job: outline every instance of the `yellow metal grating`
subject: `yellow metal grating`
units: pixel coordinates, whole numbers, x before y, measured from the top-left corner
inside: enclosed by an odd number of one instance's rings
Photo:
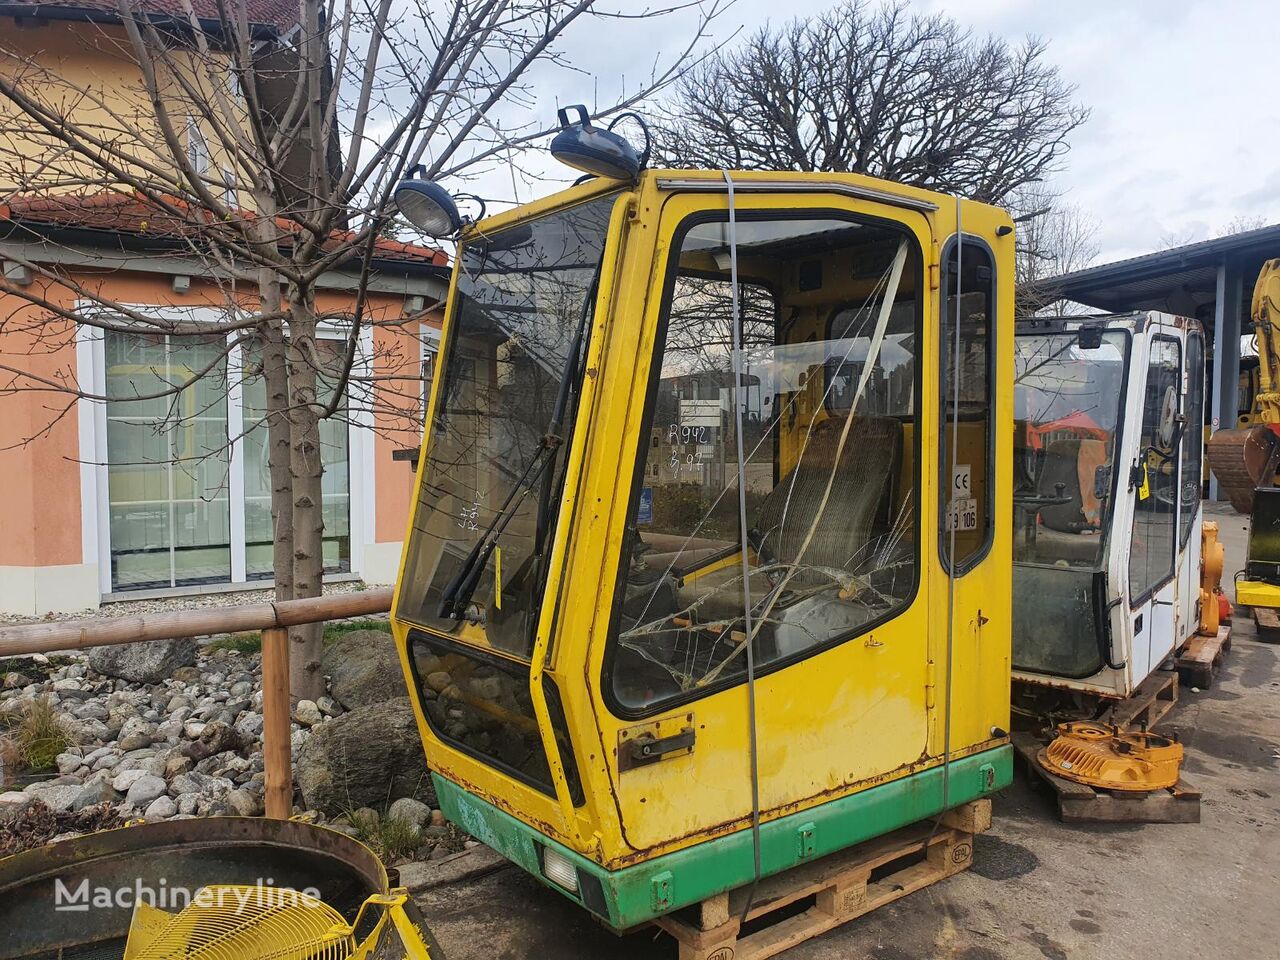
[[[355,943],[342,916],[323,902],[297,891],[266,886],[212,885],[200,889],[189,905],[174,915],[140,904],[132,923],[124,960],[311,960],[344,960],[351,956]]]

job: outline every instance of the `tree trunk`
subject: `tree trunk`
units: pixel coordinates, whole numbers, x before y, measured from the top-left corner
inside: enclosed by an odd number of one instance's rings
[[[289,337],[286,347],[288,359],[290,419],[290,451],[289,470],[292,494],[293,540],[293,590],[295,598],[317,597],[322,593],[323,554],[322,468],[317,387],[320,358],[317,348],[314,293],[291,287],[289,294]],[[294,698],[315,700],[326,692],[320,666],[322,647],[322,624],[311,624],[290,629],[290,685]]]
[[[273,547],[272,562],[275,600],[294,599],[293,550],[293,488],[290,470],[291,446],[291,422],[289,417],[290,387],[284,322],[278,318],[261,323],[257,328],[265,389]],[[255,207],[262,214],[253,224],[255,239],[264,250],[274,252],[278,246],[274,227],[276,207],[271,191],[261,184],[253,193]],[[278,313],[282,305],[280,275],[268,266],[259,268],[259,308],[264,313]]]
[[[293,555],[293,500],[290,467],[291,445],[291,424],[288,413],[289,399],[289,381],[283,324],[278,321],[261,326],[260,334],[264,377],[267,397],[268,439],[268,455],[273,533],[273,570],[276,600],[286,600],[294,598]],[[276,304],[278,310],[279,298],[277,287]],[[263,310],[273,309],[264,304]]]

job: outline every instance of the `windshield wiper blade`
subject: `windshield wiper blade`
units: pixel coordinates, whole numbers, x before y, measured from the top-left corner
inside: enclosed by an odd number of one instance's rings
[[[478,584],[479,578],[506,527],[515,514],[520,504],[532,489],[549,460],[546,454],[560,439],[549,434],[543,438],[520,478],[512,488],[498,511],[485,529],[455,575],[446,586],[442,594],[439,617],[460,620]]]
[[[509,493],[503,504],[443,592],[439,616],[443,618],[462,619],[479,582],[480,577],[502,534],[521,503],[541,477],[545,477],[538,506],[535,539],[535,556],[541,553],[549,511],[550,477],[546,472],[556,459],[556,453],[563,442],[562,431],[570,396],[580,376],[582,346],[588,321],[593,314],[599,269],[585,297],[578,323],[569,347],[551,418],[539,446],[519,480]]]

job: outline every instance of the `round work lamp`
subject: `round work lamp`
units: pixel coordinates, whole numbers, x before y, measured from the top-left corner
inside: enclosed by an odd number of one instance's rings
[[[462,218],[454,199],[445,188],[433,181],[421,178],[426,169],[422,165],[415,165],[410,171],[410,177],[398,183],[393,193],[393,201],[399,210],[412,225],[426,235],[434,237],[448,237],[458,232],[462,225]]]
[[[638,156],[634,147],[625,138],[609,129],[591,126],[589,115],[584,105],[573,105],[557,111],[562,128],[551,142],[550,151],[557,160],[571,167],[601,178],[630,181],[635,179],[647,159],[648,147],[643,156]],[[569,117],[571,112],[576,112],[578,119],[572,122]],[[624,116],[640,119],[631,113]]]

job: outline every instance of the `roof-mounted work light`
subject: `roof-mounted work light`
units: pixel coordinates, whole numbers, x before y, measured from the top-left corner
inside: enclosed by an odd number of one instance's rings
[[[581,104],[560,109],[558,115],[562,128],[552,141],[550,151],[557,160],[571,167],[602,178],[630,181],[635,179],[647,162],[649,154],[649,131],[642,118],[632,112],[620,115],[606,128],[591,126],[588,110]],[[631,143],[612,129],[626,117],[635,120],[645,132],[646,144],[643,154],[638,155]],[[570,121],[570,112],[576,112],[578,120]]]
[[[433,181],[421,178],[426,169],[421,165],[416,165],[409,171],[410,177],[398,183],[393,193],[393,200],[396,206],[411,224],[426,235],[434,237],[448,237],[458,232],[463,222],[455,200],[444,187]]]

